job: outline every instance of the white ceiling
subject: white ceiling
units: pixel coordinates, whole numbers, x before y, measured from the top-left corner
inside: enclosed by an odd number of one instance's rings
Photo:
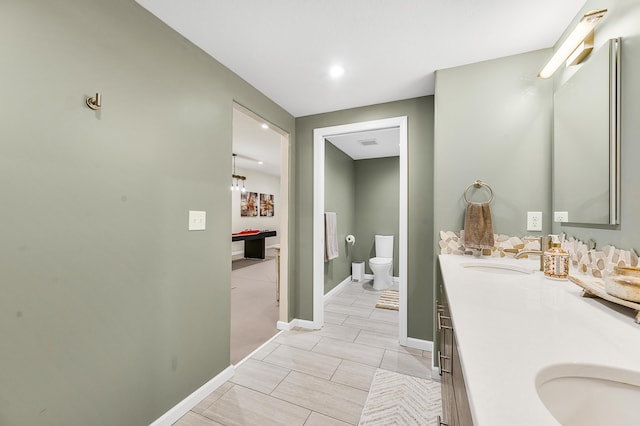
[[[400,128],[391,128],[332,136],[326,139],[354,160],[398,156],[400,155],[399,145],[400,137]]]
[[[233,151],[236,155],[236,168],[253,170],[272,175],[280,176],[281,152],[281,135],[270,126],[267,130],[261,126],[267,123],[240,107],[235,107],[233,111]]]
[[[434,94],[434,70],[497,58],[553,46],[584,4],[585,0],[284,0],[135,0],[143,6],[296,117]],[[328,75],[329,68],[338,62],[347,70],[341,79],[333,80]]]

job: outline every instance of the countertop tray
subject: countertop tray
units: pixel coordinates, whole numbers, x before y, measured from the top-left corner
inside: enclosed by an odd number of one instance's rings
[[[583,288],[582,297],[598,297],[616,304],[630,308],[636,312],[635,319],[635,323],[640,323],[640,303],[631,302],[611,295],[605,292],[604,282],[596,279],[581,279],[574,275],[569,275],[569,280],[574,283]]]

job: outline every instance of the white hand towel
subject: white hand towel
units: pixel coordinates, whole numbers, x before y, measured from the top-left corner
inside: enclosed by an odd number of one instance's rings
[[[325,212],[325,262],[339,257],[338,243],[337,232],[337,216],[335,212]]]

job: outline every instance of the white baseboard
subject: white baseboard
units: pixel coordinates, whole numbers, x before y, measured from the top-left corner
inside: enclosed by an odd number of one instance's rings
[[[315,329],[313,321],[297,319],[293,319],[293,320],[289,322],[277,321],[277,329],[282,330],[288,331],[295,327],[298,327],[308,329]]]
[[[338,292],[344,287],[351,282],[352,278],[352,276],[351,275],[337,285],[327,293],[323,296],[325,301],[330,297]]]
[[[433,350],[433,342],[425,340],[407,337],[406,346],[409,347],[416,349],[432,352]]]
[[[364,273],[363,278],[367,280],[372,280],[374,279],[374,275],[372,274],[365,274]],[[392,277],[392,282],[397,283],[401,282],[400,281],[400,278],[398,277]]]
[[[153,422],[150,426],[171,426],[211,393],[232,377],[234,373],[234,366],[229,366],[213,378],[173,407],[160,417]]]

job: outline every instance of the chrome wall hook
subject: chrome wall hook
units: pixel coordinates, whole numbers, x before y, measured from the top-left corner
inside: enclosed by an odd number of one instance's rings
[[[100,93],[96,93],[95,97],[90,97],[86,99],[86,105],[93,110],[99,110],[101,107],[101,95]]]

